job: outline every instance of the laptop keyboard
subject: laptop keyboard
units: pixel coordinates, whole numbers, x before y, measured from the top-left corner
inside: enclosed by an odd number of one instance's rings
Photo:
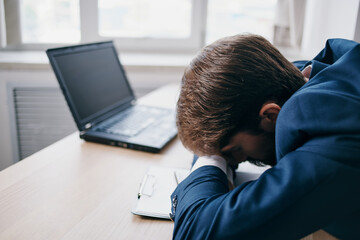
[[[130,137],[136,135],[143,130],[160,118],[166,115],[167,111],[163,109],[152,108],[137,106],[129,109],[119,115],[110,121],[106,122],[96,130],[114,134],[121,135]]]

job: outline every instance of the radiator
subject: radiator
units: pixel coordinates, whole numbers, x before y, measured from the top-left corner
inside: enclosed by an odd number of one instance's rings
[[[14,118],[16,122],[15,126],[16,130],[14,131],[16,135],[17,149],[18,161],[38,151],[51,144],[76,131],[77,129],[69,109],[60,89],[56,87],[22,87],[12,87],[13,95]],[[154,89],[151,88],[135,88],[135,93],[139,98]]]
[[[13,92],[17,139],[19,160],[24,158],[34,153],[51,144],[77,130],[77,129],[65,100],[59,88],[53,87],[15,87]]]

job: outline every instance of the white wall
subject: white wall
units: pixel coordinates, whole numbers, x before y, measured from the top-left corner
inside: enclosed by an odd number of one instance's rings
[[[14,129],[15,123],[10,120],[10,117],[12,113],[10,97],[8,93],[8,88],[12,85],[27,86],[30,84],[42,86],[57,86],[54,78],[49,71],[43,70],[11,70],[0,70],[0,137],[0,170],[14,163],[17,156],[14,150],[14,145],[17,144],[14,140]]]
[[[354,39],[356,31],[359,31],[359,24],[357,24],[359,16],[359,4],[360,0],[307,0],[305,12],[305,16],[304,29],[302,41],[302,55],[308,59],[313,58],[325,45],[326,40],[330,38],[337,38]]]

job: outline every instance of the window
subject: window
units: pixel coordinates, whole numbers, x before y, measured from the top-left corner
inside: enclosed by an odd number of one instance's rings
[[[276,0],[225,0],[111,0],[0,0],[0,9],[5,10],[5,15],[0,16],[0,32],[1,46],[19,49],[44,49],[51,46],[68,44],[109,40],[113,40],[119,49],[123,51],[152,51],[175,52],[193,52],[198,50],[203,46],[221,37],[244,32],[258,33],[272,41],[274,12]]]
[[[203,45],[203,35],[201,30],[205,27],[206,12],[203,7],[206,6],[207,0],[108,0],[80,0],[81,15],[82,21],[82,40],[91,39],[91,41],[99,41],[112,39],[119,49],[130,51],[146,50],[161,51],[196,51]]]
[[[55,0],[51,1],[35,0],[20,0],[20,21],[22,41],[24,43],[75,43],[80,41],[80,29],[79,0]]]
[[[168,38],[172,39],[179,38],[186,38],[190,37],[191,31],[191,0],[134,0],[130,1],[126,0],[98,0],[99,24],[99,35],[107,37],[122,37],[145,38]]]
[[[219,0],[209,0],[208,7],[207,29],[206,40],[206,45],[222,37],[233,35],[243,32],[249,32],[261,35],[271,41],[273,37],[273,23],[275,11],[276,0],[225,0],[227,1]]]

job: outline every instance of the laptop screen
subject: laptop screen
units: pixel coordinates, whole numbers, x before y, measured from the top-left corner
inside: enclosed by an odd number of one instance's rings
[[[128,83],[124,72],[118,60],[117,54],[111,43],[107,43],[105,47],[101,47],[86,49],[86,46],[75,48],[71,52],[71,48],[65,48],[63,52],[59,50],[52,56],[52,60],[56,67],[57,73],[62,81],[61,85],[66,91],[71,100],[74,109],[77,114],[81,123],[82,121],[106,112],[124,103],[134,99],[132,91]]]

